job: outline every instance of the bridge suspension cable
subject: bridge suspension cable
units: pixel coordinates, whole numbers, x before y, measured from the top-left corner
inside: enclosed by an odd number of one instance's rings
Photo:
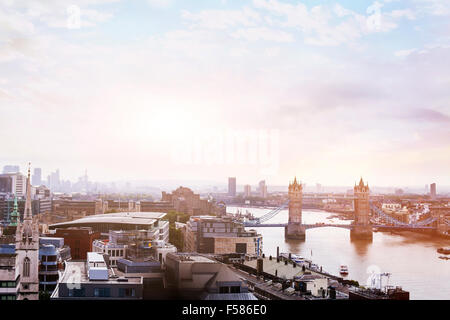
[[[418,228],[426,226],[431,224],[436,221],[436,218],[431,217],[417,223],[413,224],[409,224],[398,220],[385,213],[379,208],[373,204],[371,202],[370,206],[372,210],[375,214],[377,217],[381,218],[387,222],[388,223],[398,226],[413,228]]]
[[[271,219],[281,212],[284,209],[288,206],[289,201],[279,207],[258,218],[256,219],[261,223],[265,222]]]

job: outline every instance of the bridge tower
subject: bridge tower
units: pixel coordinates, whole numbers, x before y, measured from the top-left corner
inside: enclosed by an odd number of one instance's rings
[[[355,219],[354,226],[351,231],[351,239],[359,239],[372,240],[373,236],[372,228],[370,225],[370,218],[369,189],[368,184],[365,185],[363,180],[361,177],[359,184],[354,186],[354,196],[355,198],[354,203]]]
[[[306,229],[302,224],[302,194],[303,188],[302,184],[298,183],[295,176],[294,182],[289,184],[289,219],[288,224],[285,228],[285,238],[290,239],[305,240],[305,233]]]

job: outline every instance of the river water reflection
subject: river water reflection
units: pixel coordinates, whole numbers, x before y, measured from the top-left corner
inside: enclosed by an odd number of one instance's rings
[[[285,240],[284,235],[284,228],[256,228],[263,236],[263,250],[266,255],[276,255],[276,247],[280,246],[280,252],[288,252],[300,254],[306,258],[310,258],[324,270],[332,274],[339,275],[339,265],[347,265],[349,269],[348,279],[358,280],[361,285],[366,285],[372,270],[391,273],[389,284],[401,286],[410,293],[410,299],[450,299],[450,260],[444,260],[437,258],[441,255],[435,251],[438,247],[450,246],[450,240],[436,238],[429,235],[406,232],[401,234],[386,232],[374,232],[372,243],[365,241],[350,241],[350,231],[346,229],[326,227],[307,230],[305,241]],[[303,222],[307,224],[321,223],[346,224],[351,222],[332,217],[332,213],[316,210],[303,210]],[[247,210],[257,217],[267,213],[271,209],[255,208],[227,207],[228,213],[236,213],[239,209],[243,214]],[[288,210],[283,210],[269,222],[272,223],[285,223],[288,219]]]

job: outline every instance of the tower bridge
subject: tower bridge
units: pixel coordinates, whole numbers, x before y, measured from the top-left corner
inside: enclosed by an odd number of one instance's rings
[[[373,228],[380,228],[410,230],[434,230],[439,234],[448,234],[450,231],[450,216],[448,208],[438,208],[432,212],[431,216],[424,220],[413,224],[409,224],[398,220],[385,213],[374,204],[370,202],[369,196],[370,190],[368,184],[364,184],[362,177],[359,183],[354,186],[354,197],[342,197],[342,199],[353,200],[354,204],[355,219],[352,224],[329,224],[325,223],[309,224],[303,224],[302,219],[303,185],[295,178],[293,182],[289,184],[289,201],[285,203],[281,206],[252,221],[244,222],[245,227],[285,227],[285,239],[292,239],[305,240],[307,229],[327,227],[335,227],[349,229],[350,233],[351,239],[359,239],[372,240],[373,236]],[[271,224],[266,222],[274,217],[287,207],[289,211],[288,223],[283,223]],[[331,198],[328,196],[320,196],[323,198]]]

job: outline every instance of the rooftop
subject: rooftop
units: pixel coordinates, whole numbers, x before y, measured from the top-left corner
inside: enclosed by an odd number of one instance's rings
[[[66,261],[66,267],[65,271],[60,280],[60,283],[66,283],[74,284],[74,281],[77,281],[77,283],[88,283],[93,282],[101,284],[106,284],[121,283],[118,277],[115,277],[110,268],[108,271],[109,276],[108,280],[97,280],[93,281],[89,280],[86,267],[86,261]],[[138,284],[143,282],[141,277],[127,277],[128,283],[134,283]]]
[[[164,217],[167,213],[155,212],[122,212],[118,213],[104,214],[88,216],[75,220],[66,222],[58,223],[50,225],[51,228],[72,226],[75,225],[87,225],[95,223],[125,224],[151,225]]]

